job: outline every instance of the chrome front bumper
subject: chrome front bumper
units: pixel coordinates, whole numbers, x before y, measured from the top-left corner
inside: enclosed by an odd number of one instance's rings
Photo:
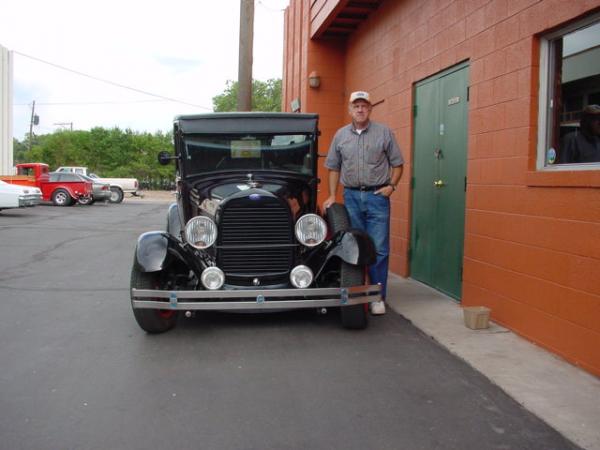
[[[327,288],[254,290],[179,291],[131,289],[131,300],[133,308],[148,309],[181,310],[246,310],[339,307],[367,303],[381,300],[381,285],[369,285],[343,288]]]
[[[98,192],[93,192],[92,194],[92,198],[96,201],[109,201],[111,197],[111,191],[102,191]]]
[[[27,207],[39,205],[41,201],[41,195],[31,194],[30,195],[26,195],[20,196],[18,200],[19,204],[19,207]]]

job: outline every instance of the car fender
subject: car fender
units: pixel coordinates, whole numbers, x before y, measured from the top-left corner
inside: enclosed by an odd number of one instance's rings
[[[166,259],[169,242],[169,237],[167,233],[160,231],[150,231],[139,236],[136,247],[136,262],[144,272],[155,272],[163,269],[163,265]]]
[[[123,191],[124,189],[122,185],[118,183],[110,182],[110,187],[115,187],[122,190]]]
[[[79,197],[81,194],[76,193],[72,186],[71,186],[67,184],[58,184],[60,185],[56,185],[51,189],[50,193],[49,198],[52,198],[53,194],[58,190],[60,189],[65,190],[74,201],[77,201]]]
[[[97,177],[96,179],[102,182],[108,183],[112,187],[117,188],[126,193],[137,192],[139,188],[139,181],[135,178],[115,178]]]
[[[374,263],[376,259],[376,251],[371,238],[364,231],[356,229],[351,229],[340,233],[334,240],[334,245],[330,250],[327,259],[336,256],[348,263],[354,265],[370,265]]]
[[[169,207],[168,211],[167,220],[167,232],[173,236],[179,239],[181,238],[181,233],[183,228],[181,218],[179,207],[177,203],[172,203]]]

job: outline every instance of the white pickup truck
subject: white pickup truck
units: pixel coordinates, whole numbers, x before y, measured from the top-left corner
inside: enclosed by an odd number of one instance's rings
[[[94,179],[97,179],[102,182],[110,184],[111,196],[109,201],[112,203],[122,203],[124,196],[127,192],[133,196],[137,196],[144,197],[139,190],[139,181],[135,178],[104,178],[88,171],[87,167],[61,166],[54,172],[71,172],[84,175]]]

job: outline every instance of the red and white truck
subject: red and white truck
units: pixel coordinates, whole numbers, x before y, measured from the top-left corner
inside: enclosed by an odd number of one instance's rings
[[[58,173],[49,173],[49,165],[42,163],[24,163],[16,165],[17,172],[16,175],[0,175],[0,179],[10,184],[25,186],[34,186],[39,188],[42,192],[42,200],[46,201],[50,201],[57,206],[68,206],[77,202],[81,199],[84,204],[92,195],[93,184],[80,177],[64,179]]]

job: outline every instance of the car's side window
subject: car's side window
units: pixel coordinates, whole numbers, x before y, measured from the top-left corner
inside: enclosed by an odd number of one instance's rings
[[[74,182],[80,181],[80,180],[77,175],[76,175],[72,173],[63,173],[59,174],[59,180],[65,182]]]

